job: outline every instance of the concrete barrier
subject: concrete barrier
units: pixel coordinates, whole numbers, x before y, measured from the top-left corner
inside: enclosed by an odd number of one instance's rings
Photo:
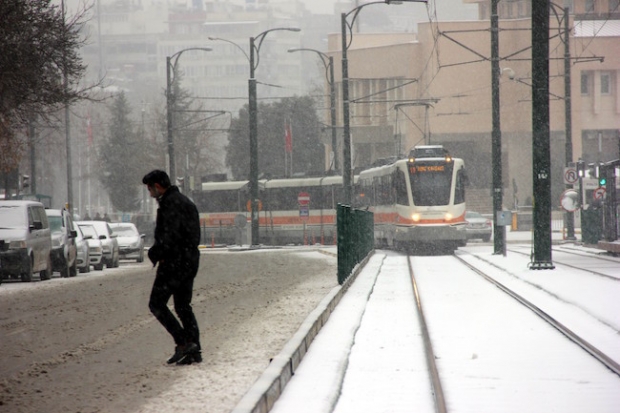
[[[327,322],[340,300],[374,253],[374,249],[354,268],[352,273],[342,285],[333,288],[330,292],[308,316],[294,335],[277,356],[272,359],[270,364],[232,411],[232,413],[266,413],[270,411],[301,362],[312,342],[321,329]]]

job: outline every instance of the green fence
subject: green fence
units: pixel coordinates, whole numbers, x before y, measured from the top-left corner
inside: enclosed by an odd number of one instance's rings
[[[355,266],[365,258],[374,248],[374,214],[371,212],[352,208],[346,205],[338,204],[337,213],[337,232],[338,242],[337,246],[338,258],[338,281],[340,285],[350,276]]]

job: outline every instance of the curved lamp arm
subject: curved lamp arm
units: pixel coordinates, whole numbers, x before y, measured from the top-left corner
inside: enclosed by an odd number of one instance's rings
[[[330,79],[329,72],[330,68],[333,64],[333,60],[325,53],[315,49],[309,48],[292,48],[287,50],[289,53],[305,51],[309,51],[318,54],[324,64],[326,76],[330,85],[332,82]]]
[[[179,51],[169,57],[169,60],[170,59],[174,58],[174,62],[172,65],[173,70],[176,70],[176,66],[179,58],[180,58],[181,54],[187,51],[199,50],[207,52],[212,51],[213,49],[209,47],[190,47],[192,48],[187,48]]]
[[[209,36],[208,39],[214,41],[223,41],[233,45],[234,46],[240,50],[245,56],[248,61],[250,61],[250,58],[248,54],[241,46],[234,42],[230,40],[222,38],[214,37]]]
[[[260,33],[256,36],[250,38],[250,60],[252,67],[252,71],[256,70],[258,66],[259,62],[259,52],[266,35],[270,32],[275,31],[285,31],[300,32],[301,30],[300,28],[296,28],[273,28]],[[254,50],[256,53],[256,60],[254,63],[252,58],[254,55]]]

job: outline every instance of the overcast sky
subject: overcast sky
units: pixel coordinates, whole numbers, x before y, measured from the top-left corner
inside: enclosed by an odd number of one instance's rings
[[[477,15],[477,5],[471,4],[464,4],[463,0],[428,0],[436,5],[438,20],[467,20],[476,19]],[[334,6],[339,0],[302,0],[308,10],[314,13],[329,14],[333,14]],[[360,4],[370,1],[368,0],[359,0],[359,4]]]
[[[456,20],[471,20],[477,18],[477,5],[473,4],[464,4],[464,0],[427,0],[437,8],[437,17],[439,21]],[[334,10],[334,5],[341,0],[301,0],[305,5],[308,10],[316,14],[333,14]],[[73,11],[76,9],[78,4],[94,4],[97,0],[64,0],[68,10]],[[180,4],[185,3],[190,6],[194,0],[173,0],[171,1]],[[151,4],[154,0],[130,0],[136,2],[140,1],[146,5]],[[246,0],[227,0],[232,3],[237,4],[244,4]],[[116,0],[100,0],[102,4],[110,4]],[[60,4],[63,0],[52,0],[52,3]],[[360,4],[366,3],[372,0],[358,0]],[[423,9],[424,5],[420,4],[412,7]],[[277,3],[284,0],[272,0]],[[226,0],[220,0],[220,2],[226,2]],[[424,19],[427,19],[425,14]]]

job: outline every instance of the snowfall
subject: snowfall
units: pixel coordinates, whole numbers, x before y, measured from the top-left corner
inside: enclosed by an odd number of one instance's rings
[[[597,412],[620,412],[620,377],[529,310],[475,273],[464,269],[453,257],[412,257],[412,263],[448,409],[452,412]],[[396,252],[377,250],[359,272],[318,334],[272,409],[272,413],[285,413],[435,412],[434,403],[414,296],[404,255]],[[620,260],[599,262],[597,270],[611,276],[606,278],[558,264],[554,270],[529,270],[531,233],[508,233],[508,255],[494,254],[491,244],[469,245],[456,252],[532,302],[619,363],[620,351]],[[248,412],[266,386],[265,381],[274,378],[269,366],[233,411]],[[181,383],[186,398],[192,387],[201,388],[200,380],[189,372]],[[305,333],[304,326],[281,352],[287,353]],[[564,244],[587,255],[601,252],[574,244]],[[572,257],[574,265],[582,265],[590,257]],[[318,307],[303,324],[312,323],[320,312]],[[553,233],[554,241],[561,244],[561,234]]]
[[[440,269],[425,264],[437,258],[415,257],[412,262],[433,344],[449,412],[617,412],[620,400],[620,379],[586,353],[502,292],[475,274],[465,274],[462,268],[446,259]],[[412,289],[404,258],[378,251],[359,276],[313,344],[272,412],[380,412],[435,411]],[[488,252],[479,254],[497,264],[510,268],[513,275],[500,276],[502,284],[515,288],[569,324],[573,331],[585,334],[602,350],[620,360],[618,285],[612,281],[608,282],[609,288],[584,297],[582,287],[576,287],[585,275],[559,269],[542,273],[527,270],[521,256],[494,257]],[[612,328],[602,328],[592,333],[587,322],[592,320],[582,313],[580,301],[593,302],[593,297]],[[567,306],[535,286],[541,285],[549,291],[560,285],[566,286],[557,293],[574,301]],[[556,311],[567,311],[566,318]],[[525,284],[520,280],[528,280],[535,285]]]

